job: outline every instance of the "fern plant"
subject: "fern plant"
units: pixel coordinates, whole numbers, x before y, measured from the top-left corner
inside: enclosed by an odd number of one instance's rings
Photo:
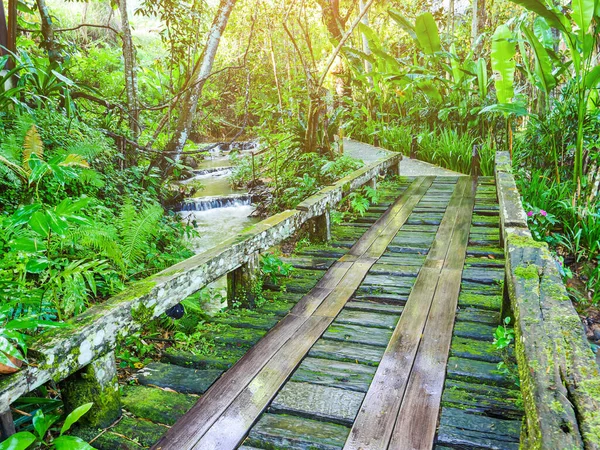
[[[163,215],[163,209],[158,205],[150,204],[146,205],[139,211],[132,203],[128,202],[122,207],[119,219],[119,228],[122,241],[122,255],[126,266],[130,267],[143,262],[150,249],[150,243],[158,234],[160,230],[159,223]]]

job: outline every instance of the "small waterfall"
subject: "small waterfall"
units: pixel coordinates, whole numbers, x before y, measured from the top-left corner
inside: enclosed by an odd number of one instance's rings
[[[196,175],[194,176],[200,176],[209,175],[220,176],[229,175],[232,171],[233,168],[231,166],[228,166],[224,167],[218,167],[208,168],[195,170],[191,171]]]
[[[203,197],[191,199],[188,199],[180,205],[180,211],[205,211],[218,208],[222,208],[240,206],[247,206],[252,204],[252,196],[247,194],[235,194],[233,195],[223,196]]]

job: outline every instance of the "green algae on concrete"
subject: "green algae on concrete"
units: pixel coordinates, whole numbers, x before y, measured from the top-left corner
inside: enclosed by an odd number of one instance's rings
[[[97,359],[83,369],[67,378],[59,384],[66,411],[72,411],[76,408],[88,402],[93,402],[93,407],[79,420],[82,424],[94,427],[107,427],[117,419],[121,414],[120,396],[116,368],[115,354],[111,352]]]
[[[124,386],[123,391],[122,402],[123,408],[138,418],[146,419],[159,424],[172,425],[196,403],[198,397],[144,386]]]

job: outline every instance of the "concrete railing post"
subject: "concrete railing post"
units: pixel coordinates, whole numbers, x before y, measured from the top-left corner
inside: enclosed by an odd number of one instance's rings
[[[239,302],[241,307],[248,308],[254,308],[260,274],[260,257],[258,251],[250,256],[247,262],[227,274],[227,286],[228,306],[233,307],[235,302]]]
[[[416,159],[417,157],[417,145],[418,145],[416,136],[413,136],[412,139],[410,147],[410,158],[412,159]]]
[[[473,145],[472,151],[471,168],[471,175],[475,177],[480,176],[480,145]]]
[[[94,404],[88,413],[82,417],[81,422],[92,427],[106,428],[121,416],[121,410],[120,395],[117,375],[115,353],[111,351],[96,359],[82,369],[63,380],[59,385],[66,412],[70,412],[85,403],[93,402]]]
[[[12,415],[10,408],[7,408],[6,411],[0,412],[0,443],[15,433],[15,427]]]
[[[311,218],[307,223],[307,228],[311,241],[318,242],[327,242],[331,240],[331,224],[330,211],[328,208],[324,213],[318,216]]]

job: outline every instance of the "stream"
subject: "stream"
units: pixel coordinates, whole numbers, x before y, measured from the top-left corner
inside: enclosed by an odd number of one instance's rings
[[[251,199],[246,190],[236,190],[231,187],[229,179],[232,170],[229,156],[229,152],[226,144],[217,147],[202,161],[194,172],[195,176],[181,183],[188,184],[194,182],[200,182],[203,188],[198,191],[194,197],[186,199],[182,205],[180,213],[183,220],[193,222],[200,236],[192,240],[192,249],[198,254],[214,247],[225,240],[234,236],[260,219],[248,216],[255,210],[251,204]],[[240,150],[241,154],[247,153],[257,148],[257,143],[240,143]]]

